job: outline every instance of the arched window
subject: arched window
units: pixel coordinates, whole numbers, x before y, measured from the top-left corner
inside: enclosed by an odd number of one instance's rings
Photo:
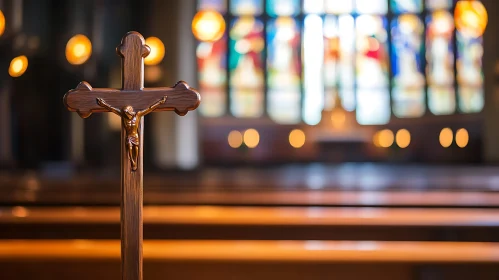
[[[483,109],[482,37],[487,21],[487,14],[481,1],[423,0],[229,0],[199,0],[198,10],[214,10],[223,16],[227,30],[218,40],[200,42],[197,49],[200,90],[203,95],[202,114],[207,117],[230,115],[240,118],[256,118],[267,115],[278,124],[304,123],[314,125],[320,122],[323,111],[341,105],[346,111],[355,111],[357,122],[362,125],[379,125],[388,123],[391,118],[418,118],[425,114],[442,115],[479,112]]]

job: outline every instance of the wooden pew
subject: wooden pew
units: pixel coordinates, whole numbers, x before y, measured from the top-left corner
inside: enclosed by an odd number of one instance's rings
[[[144,235],[146,239],[224,239],[281,240],[285,239],[304,240],[378,240],[407,241],[474,241],[499,242],[499,210],[491,209],[373,208],[286,207],[228,207],[206,206],[145,206],[144,211]],[[7,239],[17,238],[28,239],[116,239],[120,238],[119,207],[6,207],[0,209],[0,238]]]
[[[341,241],[173,241],[161,241],[147,240],[144,244],[144,278],[149,280],[160,279],[229,279],[233,280],[260,279],[358,279],[383,280],[434,279],[496,279],[499,275],[499,243],[407,242]],[[120,279],[120,244],[118,240],[101,241],[79,240],[48,241],[6,240],[0,242],[0,271],[3,279],[16,280],[34,279],[41,280],[67,279],[78,280],[82,279],[107,280]]]
[[[269,190],[256,190],[252,189],[236,191],[226,190],[174,190],[153,188],[145,184],[144,189],[144,204],[149,205],[202,205],[225,206],[313,206],[322,207],[326,206],[345,207],[409,207],[432,208],[499,208],[499,193],[495,192],[463,191],[430,191],[426,190],[416,191],[412,190],[396,191],[377,191],[357,190],[353,191],[339,190],[280,190],[275,186],[268,185]],[[120,202],[119,186],[104,185],[99,188],[88,188],[78,189],[69,184],[55,188],[25,187],[0,189],[0,204],[7,206],[14,206],[18,205],[31,206],[118,206]]]

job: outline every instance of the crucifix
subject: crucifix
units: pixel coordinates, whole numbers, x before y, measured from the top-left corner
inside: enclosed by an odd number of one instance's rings
[[[144,116],[152,112],[163,111],[174,111],[179,115],[183,116],[189,111],[197,108],[200,102],[200,95],[183,81],[177,82],[173,88],[144,88],[144,59],[150,52],[150,48],[146,45],[143,36],[136,32],[129,32],[123,38],[121,44],[117,48],[117,53],[122,57],[122,89],[93,88],[86,82],[82,82],[74,89],[65,94],[64,103],[68,110],[77,112],[82,118],[86,118],[95,112],[111,112],[120,116],[122,121],[121,138],[121,261],[122,280],[142,280],[142,253],[143,231],[142,217],[143,197],[143,136]]]

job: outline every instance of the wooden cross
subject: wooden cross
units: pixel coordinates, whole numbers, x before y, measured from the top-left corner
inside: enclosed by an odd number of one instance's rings
[[[143,36],[136,32],[129,32],[123,38],[121,44],[117,49],[117,53],[122,57],[122,89],[93,88],[86,82],[81,82],[75,89],[68,92],[64,97],[64,103],[68,110],[77,112],[82,118],[86,118],[95,112],[112,112],[120,116],[122,120],[121,135],[122,139],[121,150],[121,232],[122,280],[142,280],[142,252],[143,230],[142,218],[143,196],[143,131],[144,121],[142,117],[150,112],[163,111],[174,111],[180,115],[184,115],[190,110],[196,109],[200,102],[200,95],[184,82],[180,81],[172,88],[144,88],[144,58],[150,53],[150,49],[145,43]]]

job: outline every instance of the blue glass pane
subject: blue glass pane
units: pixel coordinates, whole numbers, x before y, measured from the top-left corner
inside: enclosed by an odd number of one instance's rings
[[[223,13],[227,12],[227,0],[199,0],[198,5],[198,10],[215,10],[221,13]]]
[[[267,0],[267,13],[272,16],[286,16],[297,15],[299,12],[300,5],[299,4],[299,0]]]
[[[268,106],[267,110],[270,117],[279,123],[296,123],[300,121],[301,111],[300,105],[301,101],[301,87],[300,83],[301,75],[300,71],[301,65],[299,57],[300,51],[300,38],[299,25],[297,21],[290,17],[280,17],[278,18],[269,20],[267,27],[267,42],[268,100]]]
[[[481,111],[484,105],[483,86],[482,58],[483,54],[483,41],[481,36],[477,37],[470,36],[464,33],[458,32],[457,35],[457,74],[458,84],[459,106],[460,111],[466,113],[472,113]]]
[[[416,15],[407,14],[400,16],[393,21],[391,26],[392,42],[392,57],[391,61],[393,76],[393,106],[394,114],[398,117],[418,117],[424,114],[425,110],[425,101],[424,94],[425,78],[423,72],[423,34],[424,28],[422,20]]]
[[[230,1],[230,5],[231,13],[232,13],[236,15],[261,15],[263,11],[263,0],[232,0]]]
[[[417,13],[422,11],[422,0],[391,0],[391,8],[394,13]]]
[[[426,34],[427,81],[428,85],[428,100],[430,111],[436,115],[450,114],[455,111],[454,65],[453,39],[454,31],[454,17],[448,12],[443,10],[434,12],[427,17]]]

